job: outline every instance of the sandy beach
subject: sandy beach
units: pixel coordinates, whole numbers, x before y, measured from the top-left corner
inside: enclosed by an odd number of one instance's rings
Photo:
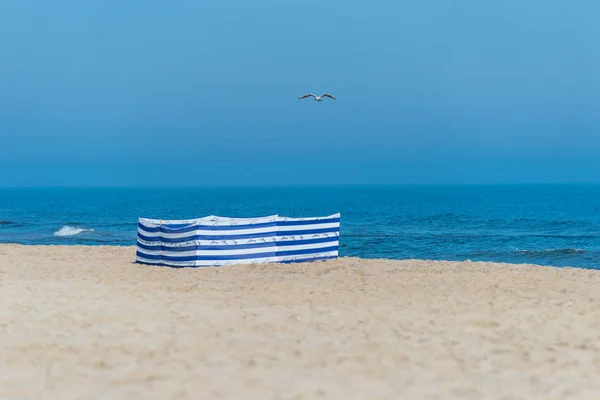
[[[77,247],[1,245],[0,256],[0,399],[473,399],[600,399],[600,272],[593,270],[464,262],[396,261],[348,258],[310,264],[174,269],[134,264],[134,247]]]

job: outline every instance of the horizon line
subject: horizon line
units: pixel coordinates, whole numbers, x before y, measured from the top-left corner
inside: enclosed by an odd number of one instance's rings
[[[321,188],[328,187],[413,187],[472,186],[587,186],[600,185],[600,182],[521,182],[477,183],[363,183],[341,184],[330,183],[316,184],[271,184],[263,185],[259,184],[251,185],[237,185],[233,184],[223,185],[119,185],[12,185],[4,186],[0,185],[0,189],[101,189],[193,189],[232,188],[239,189],[244,188],[248,189],[257,188],[296,188],[317,187]]]

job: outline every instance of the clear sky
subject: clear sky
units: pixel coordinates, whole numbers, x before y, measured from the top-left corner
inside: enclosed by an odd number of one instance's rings
[[[284,0],[127,0],[17,0],[0,2],[0,186],[109,185],[247,185],[264,184],[600,182],[600,3],[596,0],[420,0]],[[302,93],[327,91],[338,97],[338,101],[297,100]]]

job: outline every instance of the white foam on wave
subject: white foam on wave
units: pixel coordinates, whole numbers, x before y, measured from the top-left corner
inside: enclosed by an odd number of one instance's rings
[[[64,237],[65,236],[72,236],[77,235],[84,232],[92,232],[95,230],[93,229],[88,229],[72,227],[67,225],[65,226],[64,226],[60,229],[58,231],[54,232],[54,236]]]
[[[577,248],[551,248],[553,249],[537,250],[524,250],[516,249],[517,252],[524,254],[547,254],[551,253],[564,254],[575,254],[586,253],[586,250]]]

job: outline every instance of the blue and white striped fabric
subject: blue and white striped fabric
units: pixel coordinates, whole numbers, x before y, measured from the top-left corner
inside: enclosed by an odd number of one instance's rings
[[[192,267],[274,262],[283,263],[312,261],[338,258],[340,213],[328,216],[312,218],[289,218],[276,215],[258,218],[231,218],[212,216],[189,220],[160,220],[143,218],[139,218],[136,260],[139,263],[172,266],[177,267]]]

